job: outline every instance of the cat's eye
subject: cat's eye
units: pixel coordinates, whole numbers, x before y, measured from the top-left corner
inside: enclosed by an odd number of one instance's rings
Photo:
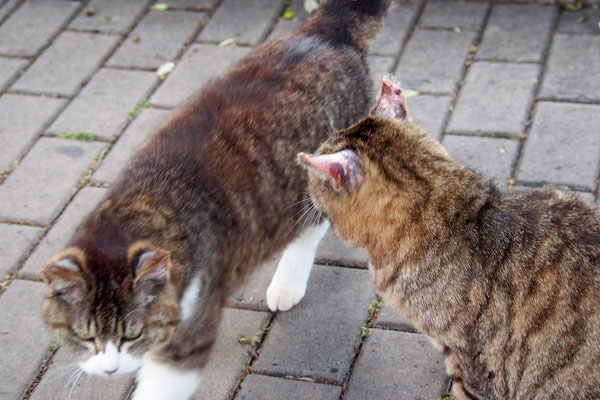
[[[126,333],[124,336],[124,339],[129,340],[134,340],[140,337],[143,330],[139,329],[138,330]]]
[[[89,333],[83,332],[77,332],[76,335],[79,339],[87,341],[89,341],[94,339]]]

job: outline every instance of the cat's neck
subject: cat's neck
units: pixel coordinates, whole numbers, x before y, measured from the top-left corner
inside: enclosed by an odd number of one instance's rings
[[[478,277],[485,275],[479,254],[473,250],[485,245],[481,230],[483,221],[489,222],[490,216],[503,202],[502,194],[491,184],[481,181],[476,191],[470,186],[461,192],[456,190],[450,191],[448,197],[442,196],[431,204],[430,215],[423,217],[429,222],[406,227],[406,235],[396,240],[394,251],[385,250],[381,247],[368,249],[374,279],[378,292],[397,310],[420,330],[434,337],[446,337],[462,338],[461,333],[467,328],[471,317],[456,319],[456,315],[473,311],[464,303],[483,301],[484,288],[477,282]],[[445,309],[444,316],[440,316],[439,309]],[[457,211],[448,212],[448,203],[453,205],[449,208]],[[488,285],[483,279],[481,285]],[[442,338],[443,343],[448,342]]]

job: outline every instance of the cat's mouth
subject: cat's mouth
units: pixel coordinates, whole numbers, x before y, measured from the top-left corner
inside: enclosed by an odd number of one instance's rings
[[[80,368],[86,373],[92,375],[98,375],[106,377],[110,376],[134,372],[141,367],[141,359],[140,359],[129,354],[123,350],[119,350],[110,340],[106,345],[104,351],[91,356],[86,360],[79,363]]]

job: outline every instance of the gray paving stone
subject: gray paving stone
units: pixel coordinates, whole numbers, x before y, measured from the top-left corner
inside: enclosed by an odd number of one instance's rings
[[[21,1],[22,0],[8,0],[0,2],[0,23],[2,22],[4,18],[5,18],[13,11],[14,11]]]
[[[265,329],[270,318],[270,314],[261,312],[229,309],[225,309],[217,340],[210,360],[205,369],[201,384],[195,395],[193,400],[216,399],[224,399],[234,391],[249,359],[248,352],[252,348],[248,345],[243,345],[238,342],[239,335],[251,336]]]
[[[440,140],[445,121],[449,112],[449,108],[452,98],[451,96],[443,96],[417,95],[406,99],[408,110],[408,114],[413,121],[421,126],[426,131],[432,135],[436,140]]]
[[[139,101],[145,98],[156,81],[156,76],[153,72],[104,69],[99,70],[79,94],[49,128],[47,132],[56,134],[87,131],[95,133],[97,138],[112,139],[117,136],[127,121],[129,112],[134,108]]]
[[[558,28],[558,32],[563,33],[590,34],[600,34],[600,30],[597,25],[600,20],[600,9],[595,9],[587,8],[579,11],[569,12],[564,12],[561,14]]]
[[[430,343],[424,335],[418,334],[373,329],[371,334],[367,339],[355,366],[353,374],[349,382],[345,398],[349,400],[378,399],[438,399],[449,388],[449,381],[446,376],[444,362],[442,356]]]
[[[369,50],[370,54],[397,56],[406,37],[410,28],[414,22],[420,1],[415,0],[411,0],[401,3],[394,3],[384,20],[384,24],[371,44]]]
[[[540,71],[540,66],[529,64],[513,64],[482,62],[475,62],[468,71],[465,84],[462,89],[454,111],[451,116],[447,130],[450,133],[480,134],[481,133],[496,134],[504,136],[517,136],[522,135],[525,125]]]
[[[392,72],[395,61],[394,57],[384,56],[367,55],[366,60],[369,68],[370,76],[372,80],[373,86],[373,91],[376,95],[380,91],[381,85],[381,79],[388,73]]]
[[[316,265],[313,269],[304,299],[290,311],[278,313],[272,325],[269,333],[261,349],[260,357],[253,365],[253,371],[270,375],[286,375],[311,377],[340,383],[348,372],[355,353],[355,348],[360,341],[361,327],[367,317],[369,305],[374,298],[374,288],[368,271],[344,268],[328,267]],[[344,316],[333,323],[332,320],[337,316]]]
[[[168,4],[170,8],[181,8],[199,10],[212,9],[218,2],[218,0],[168,0]]]
[[[519,142],[515,140],[481,137],[473,137],[446,135],[443,141],[444,146],[454,158],[468,167],[475,170],[487,179],[493,179],[499,187],[506,188],[516,159],[519,147]]]
[[[145,140],[152,135],[163,120],[169,115],[170,111],[155,109],[145,109],[131,124],[119,138],[102,163],[92,177],[92,182],[99,183],[110,183],[114,182],[126,164],[129,159]]]
[[[189,41],[201,23],[206,14],[202,13],[182,11],[151,11],[143,19],[107,63],[108,66],[117,66],[129,68],[158,68],[163,64],[176,58],[185,42]]]
[[[478,53],[476,58],[516,61],[531,61],[538,62],[542,60],[543,52],[549,39],[557,11],[556,7],[543,7],[532,5],[494,5],[490,18],[485,29]]]
[[[0,91],[4,90],[8,84],[20,71],[24,69],[28,62],[26,60],[13,58],[6,58],[0,57]]]
[[[244,47],[232,46],[220,47],[215,45],[205,44],[194,44],[190,48],[178,63],[176,67],[172,73],[168,75],[165,81],[158,89],[151,98],[151,103],[167,107],[174,107],[180,104],[203,86],[212,78],[222,74],[235,62],[250,52],[251,49]]]
[[[279,18],[275,26],[269,35],[268,39],[270,40],[276,38],[278,38],[292,34],[294,30],[298,28],[310,15],[305,11],[304,6],[304,0],[292,0],[290,4],[285,9],[290,9],[295,12],[295,16],[290,19]]]
[[[459,27],[463,29],[479,30],[482,24],[489,5],[485,3],[474,3],[446,1],[428,3],[419,22],[419,27],[430,28],[450,28]]]
[[[278,400],[282,399],[291,400],[312,400],[316,399],[323,400],[337,400],[341,393],[341,387],[317,383],[306,382],[261,375],[249,374],[242,383],[241,389],[237,397],[241,400]]]
[[[377,328],[381,328],[416,333],[417,331],[412,324],[403,318],[396,312],[390,307],[384,306],[379,312],[377,319],[373,322],[373,327]]]
[[[368,255],[364,250],[351,247],[338,238],[333,228],[330,228],[319,244],[314,262],[331,265],[359,267],[367,268],[368,264]]]
[[[35,400],[58,399],[81,400],[106,400],[125,399],[132,388],[133,380],[132,374],[114,376],[109,379],[103,377],[87,375],[83,375],[76,381],[70,383],[70,378],[79,369],[77,365],[80,360],[64,347],[57,351],[50,364],[39,385],[34,391],[30,399]]]
[[[77,194],[73,200],[66,208],[60,217],[34,251],[28,258],[22,269],[19,271],[19,275],[31,279],[41,279],[40,269],[49,261],[54,254],[64,248],[85,216],[87,216],[99,203],[108,190],[106,189],[91,187],[85,187]]]
[[[6,170],[10,169],[13,163],[21,158],[22,153],[29,147],[51,120],[65,104],[67,100],[9,94],[5,94],[0,97],[0,147],[2,150],[0,153],[0,170]]]
[[[283,0],[224,0],[201,33],[197,40],[219,42],[225,39],[231,38],[237,42],[253,45],[260,43],[280,13],[283,8]]]
[[[600,137],[598,130],[600,123],[600,107],[591,105],[539,102],[536,108],[533,124],[528,138],[525,143],[521,160],[516,173],[516,180],[523,182],[543,182],[561,185],[568,184],[578,186],[590,191],[596,188],[599,169]]]
[[[26,2],[15,11],[0,27],[0,54],[20,56],[35,56],[39,50],[47,44],[50,39],[73,14],[80,6],[79,2],[52,0],[47,0],[43,1],[34,1]]]
[[[266,291],[275,273],[281,254],[277,254],[261,266],[257,267],[255,271],[251,274],[243,285],[239,288],[235,290],[233,294],[229,297],[229,306],[247,308],[259,311],[269,311],[266,301]]]
[[[87,4],[69,26],[71,29],[107,32],[126,33],[133,25],[148,3],[147,0],[93,0]],[[93,15],[87,15],[90,8],[94,11]]]
[[[42,228],[20,225],[0,224],[0,280],[4,280],[5,276],[14,269],[15,269],[26,254],[35,244],[45,230]]]
[[[42,306],[46,291],[46,285],[42,283],[16,280],[12,282],[8,289],[0,298],[0,356],[0,382],[2,382],[2,398],[11,400],[21,399],[27,389],[37,374],[45,356],[50,353],[49,347],[53,342],[46,330],[41,314]]]
[[[0,188],[0,218],[5,220],[30,222],[46,226],[55,217],[69,197],[74,193],[77,183],[92,162],[106,145],[105,143],[87,143],[78,141],[53,138],[41,138],[29,152],[15,171],[11,174]]]
[[[559,99],[600,101],[600,62],[600,57],[596,56],[600,53],[600,35],[577,35],[555,34],[553,41],[545,75],[539,96],[545,98]]]
[[[96,70],[101,64],[103,60],[117,44],[119,38],[115,36],[75,32],[63,32],[53,43],[13,85],[11,89],[33,92],[55,93],[67,96],[72,96],[79,90],[82,85]]]
[[[409,40],[395,73],[407,88],[439,93],[450,93],[455,92],[457,83],[461,78],[463,72],[465,60],[470,48],[476,37],[476,33],[464,31],[460,33],[449,31],[416,30]]]

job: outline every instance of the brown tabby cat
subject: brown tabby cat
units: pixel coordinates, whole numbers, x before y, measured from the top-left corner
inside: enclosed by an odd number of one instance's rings
[[[526,193],[504,193],[452,158],[442,146],[414,124],[396,119],[376,117],[377,106],[370,116],[352,127],[337,133],[322,145],[316,156],[299,155],[301,162],[310,172],[310,192],[314,203],[327,214],[340,236],[350,243],[368,250],[371,270],[378,291],[387,303],[427,335],[446,357],[447,372],[453,377],[452,396],[456,399],[600,399],[600,211],[573,194],[547,190],[538,190]]]
[[[224,302],[251,269],[288,244],[266,297],[271,310],[288,309],[301,300],[316,248],[328,225],[328,221],[301,231],[301,224],[296,224],[308,181],[301,168],[293,160],[299,148],[315,149],[332,131],[356,122],[367,114],[371,101],[370,82],[364,54],[390,4],[390,0],[330,0],[292,36],[263,44],[231,68],[226,75],[213,81],[174,114],[158,130],[154,136],[139,149],[99,207],[84,220],[65,250],[55,256],[42,272],[52,291],[44,306],[46,324],[55,338],[89,358],[79,364],[85,372],[103,375],[140,370],[134,400],[186,399],[194,394],[215,339]]]

